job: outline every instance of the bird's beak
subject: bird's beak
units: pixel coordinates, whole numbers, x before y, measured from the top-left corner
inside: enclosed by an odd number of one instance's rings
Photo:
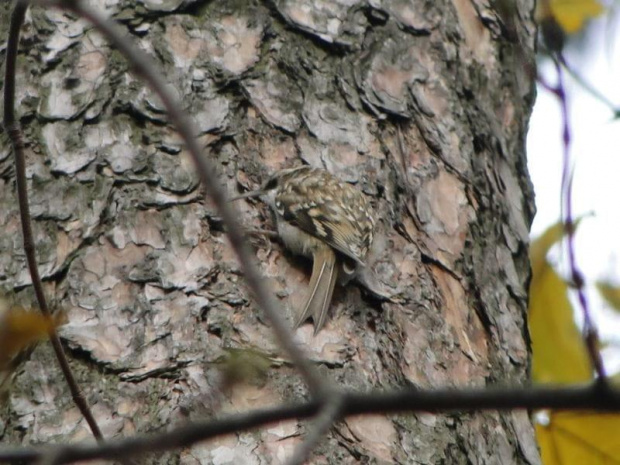
[[[242,199],[251,198],[257,197],[263,194],[263,190],[257,190],[253,191],[250,191],[246,193],[236,196],[230,199],[231,203],[232,202]]]

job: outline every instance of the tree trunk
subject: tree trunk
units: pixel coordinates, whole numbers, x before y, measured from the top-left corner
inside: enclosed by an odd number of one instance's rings
[[[324,377],[339,387],[364,391],[412,386],[427,388],[527,383],[531,354],[526,324],[529,226],[533,215],[533,195],[527,172],[524,139],[534,98],[532,1],[517,2],[518,12],[500,12],[479,1],[355,1],[313,2],[292,0],[215,2],[142,0],[138,2],[106,2],[110,14],[127,28],[128,36],[155,59],[201,131],[204,155],[214,162],[230,194],[255,188],[274,170],[304,163],[323,168],[360,188],[372,200],[379,226],[369,261],[378,281],[395,297],[385,302],[355,284],[336,290],[326,327],[315,337],[308,321],[295,334]],[[38,257],[49,300],[68,317],[60,334],[68,346],[71,364],[106,438],[162,430],[183,422],[295,400],[307,395],[301,378],[275,344],[271,330],[252,301],[215,209],[203,200],[193,166],[157,99],[90,25],[55,10],[32,9],[28,15],[18,60],[18,111],[29,143],[28,178]],[[531,422],[525,412],[351,417],[337,424],[314,452],[312,463],[539,463]],[[19,370],[0,427],[0,437],[6,444],[91,440],[90,432],[71,399],[48,344],[40,344]],[[148,459],[154,463],[282,463],[302,440],[309,423],[299,421],[227,437]],[[0,165],[0,284],[19,302],[34,304],[22,248],[12,158],[5,137],[1,136]],[[311,266],[268,237],[256,235],[251,238],[262,270],[290,321],[306,290]],[[262,202],[238,202],[242,222],[249,228],[275,229],[268,208]],[[3,37],[9,15],[2,13]]]

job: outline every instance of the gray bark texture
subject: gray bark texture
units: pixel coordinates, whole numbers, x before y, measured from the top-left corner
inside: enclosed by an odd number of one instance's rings
[[[296,337],[325,378],[341,388],[360,390],[527,384],[531,353],[527,329],[528,232],[534,209],[523,143],[534,98],[532,0],[518,1],[509,21],[484,0],[274,0],[270,1],[110,0],[95,3],[127,29],[127,37],[153,58],[199,128],[201,140],[230,194],[256,188],[272,171],[305,163],[322,167],[363,190],[372,201],[379,223],[369,262],[379,281],[395,295],[392,302],[380,301],[356,284],[337,289],[326,327],[314,338],[311,322],[296,330]],[[251,298],[215,208],[202,195],[193,166],[156,97],[132,73],[125,60],[88,24],[59,10],[33,9],[27,14],[18,63],[18,110],[28,143],[28,179],[38,258],[51,306],[66,313],[68,322],[60,329],[76,375],[106,438],[163,430],[177,424],[301,399],[308,394]],[[526,412],[353,417],[338,422],[313,453],[311,463],[539,464],[532,423]],[[71,398],[48,344],[40,344],[19,369],[0,419],[0,438],[5,445],[93,440]],[[302,441],[310,423],[293,421],[148,458],[148,463],[197,464],[283,463]],[[34,305],[21,239],[12,157],[5,133],[0,137],[0,286],[18,302]],[[268,237],[251,236],[260,267],[290,322],[306,291],[311,266]],[[274,229],[269,209],[259,201],[241,201],[237,208],[247,228]],[[3,4],[0,31],[5,41],[9,9]]]

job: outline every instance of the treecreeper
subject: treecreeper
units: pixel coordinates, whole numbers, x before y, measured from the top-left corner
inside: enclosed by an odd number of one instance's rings
[[[375,220],[371,204],[365,195],[354,186],[342,181],[325,170],[306,166],[279,170],[264,182],[260,189],[237,196],[233,200],[260,196],[272,209],[276,218],[278,234],[287,248],[296,254],[312,258],[313,262],[312,273],[305,302],[298,313],[295,322],[295,329],[309,318],[313,319],[315,335],[320,331],[326,321],[335,283],[346,285],[366,268],[366,259],[374,237]]]

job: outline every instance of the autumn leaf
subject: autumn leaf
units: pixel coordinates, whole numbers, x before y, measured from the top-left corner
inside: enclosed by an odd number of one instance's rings
[[[604,11],[604,7],[596,0],[551,0],[551,10],[558,23],[567,34],[571,34],[579,31],[587,20],[598,16]]]
[[[614,285],[610,283],[600,281],[596,283],[596,286],[601,295],[608,304],[616,311],[620,311],[620,287]]]
[[[550,249],[565,236],[565,227],[563,223],[559,222],[554,225],[549,227],[545,232],[530,244],[530,259],[533,277],[540,275],[543,267],[548,266],[547,259],[547,255]]]
[[[568,297],[569,287],[547,260],[547,253],[564,235],[564,226],[560,222],[550,228],[531,244],[530,253],[533,274],[530,289],[529,323],[533,346],[533,366],[532,373],[535,383],[581,383],[590,381],[593,377],[588,355],[582,336],[574,321],[573,310]],[[538,414],[536,424],[536,432],[543,463],[547,465],[570,465],[575,464],[602,465],[620,464],[620,442],[617,438],[617,433],[620,429],[620,415],[584,412],[570,412],[549,411]]]
[[[32,344],[47,337],[52,331],[62,323],[62,317],[58,314],[54,316],[45,316],[37,312],[29,311],[20,307],[8,308],[0,311],[0,370],[5,369],[10,363],[13,358],[23,350]]]
[[[603,465],[620,464],[620,441],[618,441],[618,431],[620,431],[620,416],[616,414],[565,412],[550,412],[548,421],[536,423],[536,434],[541,451],[542,461],[544,465],[570,465],[574,464]]]
[[[245,349],[225,348],[226,355],[221,359],[217,361],[221,373],[223,377],[223,384],[225,388],[229,388],[233,385],[239,383],[256,381],[264,378],[273,360],[266,354],[253,349]]]
[[[537,22],[541,23],[550,19],[557,23],[566,34],[572,34],[580,30],[586,21],[600,15],[604,10],[604,6],[597,0],[542,0],[537,3],[536,18]]]
[[[530,286],[529,324],[533,348],[532,374],[534,382],[549,383],[571,383],[589,381],[593,375],[585,345],[581,334],[574,321],[573,310],[568,297],[568,286],[546,259],[547,253],[564,235],[564,226],[559,223],[549,228],[540,238],[532,242],[530,249],[530,257],[532,269],[532,279]]]

